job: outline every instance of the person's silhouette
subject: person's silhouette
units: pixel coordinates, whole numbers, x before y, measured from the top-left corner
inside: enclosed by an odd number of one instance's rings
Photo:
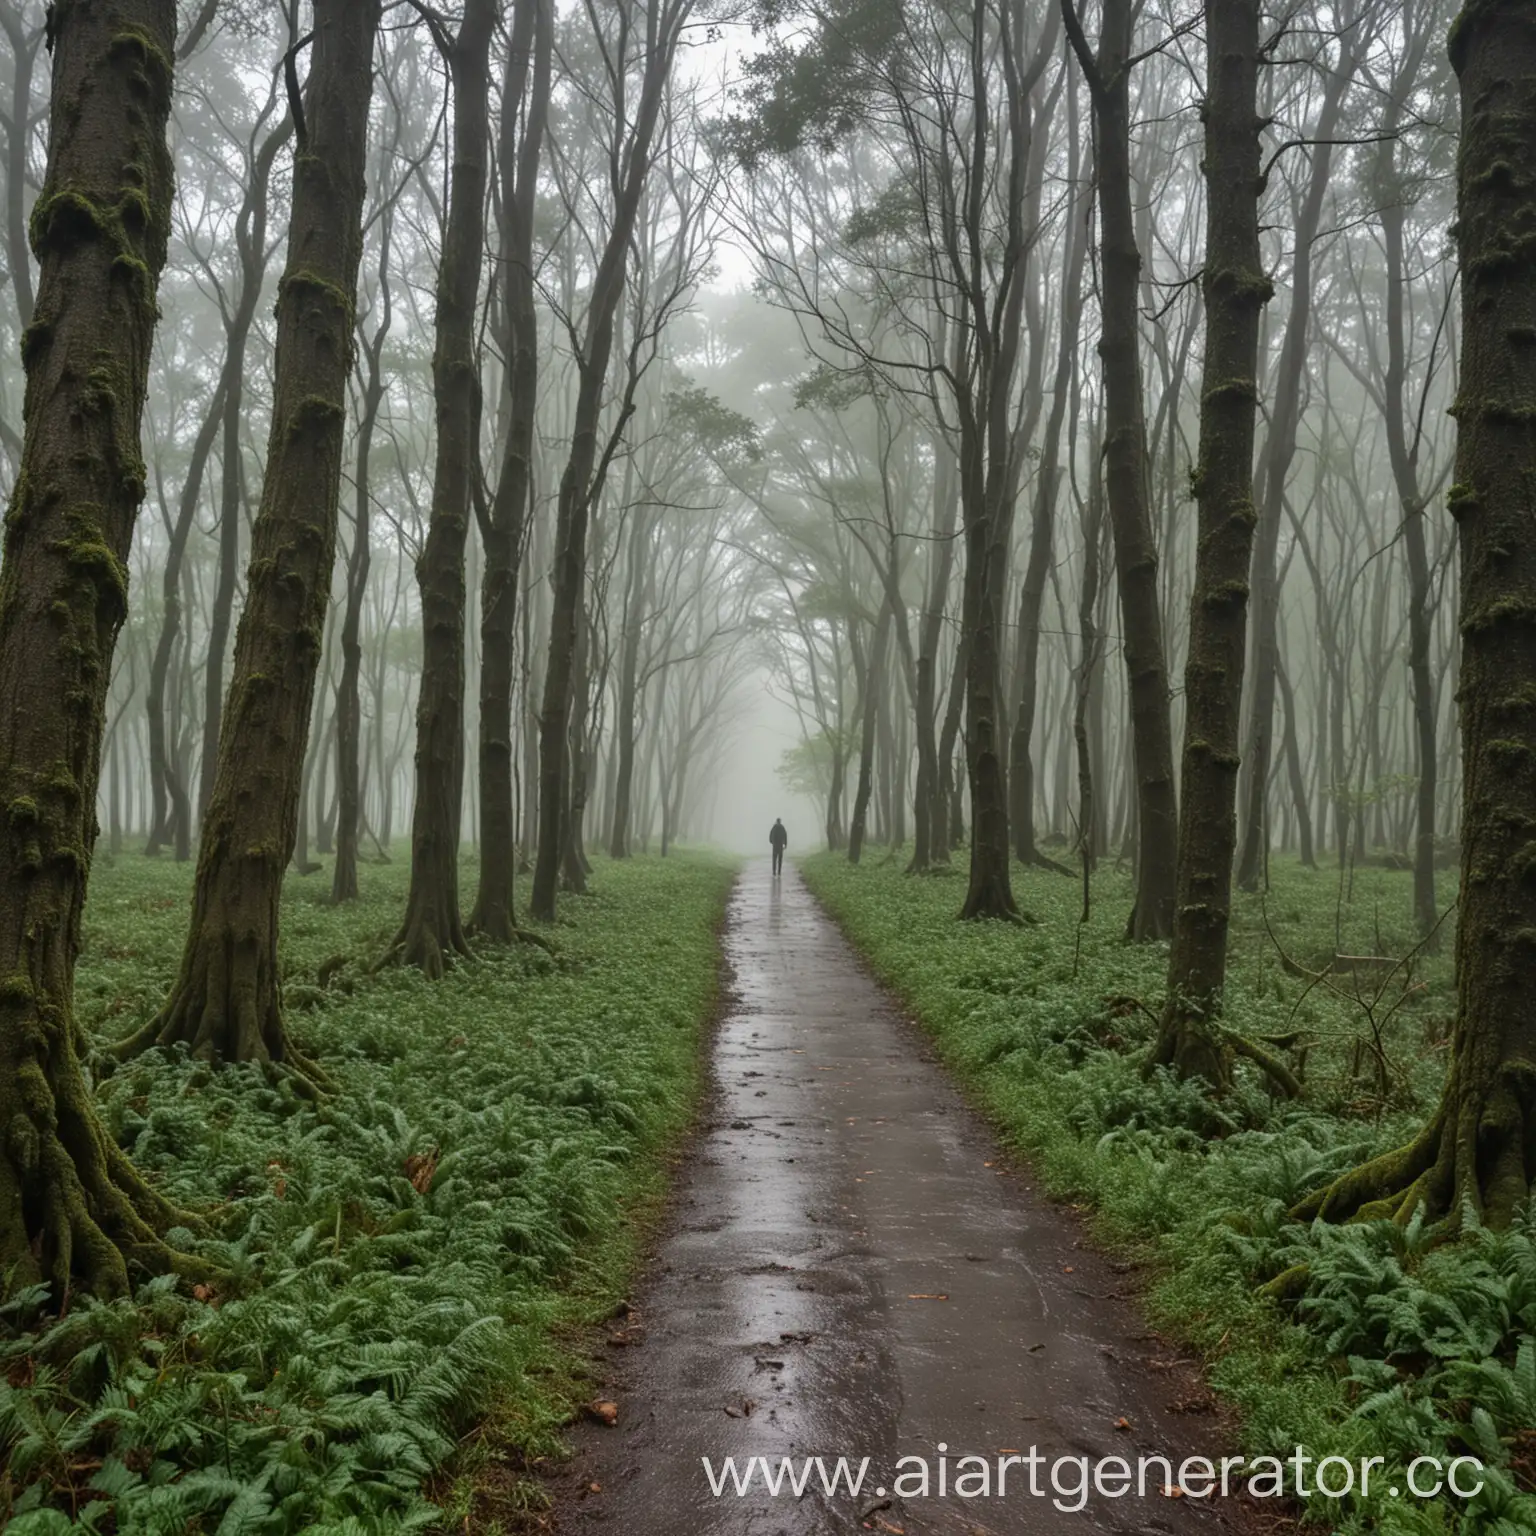
[[[781,873],[785,849],[787,845],[787,832],[781,819],[776,819],[770,831],[769,839],[772,851],[772,874],[776,879]]]

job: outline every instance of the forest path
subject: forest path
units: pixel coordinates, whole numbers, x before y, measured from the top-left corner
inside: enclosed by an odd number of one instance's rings
[[[977,1536],[999,1533],[1218,1531],[1250,1529],[1251,1503],[1166,1498],[1154,1473],[1147,1497],[1091,1498],[1082,1514],[1057,1511],[1051,1497],[1029,1497],[1027,1468],[1011,1466],[1006,1499],[938,1497],[938,1444],[947,1444],[951,1487],[959,1455],[982,1453],[996,1466],[998,1451],[1039,1449],[1048,1496],[1051,1458],[1154,1455],[1219,1454],[1217,1421],[1188,1415],[1209,1398],[1188,1362],[1175,1362],[1116,1292],[1125,1281],[1082,1241],[1080,1228],[1005,1167],[988,1132],[789,867],[775,883],[765,860],[748,864],[732,895],[724,946],[735,980],[713,1050],[715,1092],[691,1155],[678,1171],[671,1220],[628,1320],[619,1322],[607,1395],[619,1404],[618,1428],[583,1425],[555,1496],[559,1530],[647,1536],[813,1536],[864,1529]],[[863,1492],[827,1499],[814,1475],[805,1496],[712,1493],[700,1458],[806,1456],[872,1458]],[[930,1498],[879,1497],[907,1453],[929,1458]]]

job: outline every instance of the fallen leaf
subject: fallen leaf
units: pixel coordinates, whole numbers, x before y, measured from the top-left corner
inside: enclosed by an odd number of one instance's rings
[[[1185,1497],[1185,1492],[1180,1485],[1172,1484],[1166,1484],[1162,1486],[1162,1493],[1164,1497],[1174,1499]]]
[[[1069,1265],[1067,1266],[1063,1266],[1063,1272],[1066,1274],[1071,1274],[1075,1272],[1074,1267]]]
[[[1119,1417],[1114,1424],[1114,1428],[1118,1431],[1126,1432],[1131,1431],[1133,1427],[1128,1419],[1124,1417]]]
[[[586,1405],[585,1410],[590,1417],[608,1427],[612,1427],[617,1424],[619,1413],[616,1403],[608,1400],[596,1400]]]
[[[588,1484],[588,1491],[592,1493],[597,1493],[601,1491],[601,1484],[595,1481]]]
[[[947,1301],[949,1298],[947,1293],[909,1293],[908,1299],[927,1299]]]

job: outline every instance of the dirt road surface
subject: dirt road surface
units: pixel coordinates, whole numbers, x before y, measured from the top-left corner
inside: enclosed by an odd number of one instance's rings
[[[732,897],[725,940],[735,991],[714,1043],[715,1096],[693,1154],[680,1170],[670,1224],[630,1316],[613,1323],[612,1374],[603,1394],[619,1407],[618,1426],[585,1425],[555,1491],[558,1531],[636,1536],[824,1536],[871,1529],[914,1536],[1054,1536],[1059,1533],[1245,1532],[1268,1528],[1252,1501],[1168,1497],[1155,1467],[1144,1499],[1135,1494],[1136,1458],[1230,1452],[1199,1376],[1147,1331],[1121,1293],[1128,1280],[1086,1244],[1075,1220],[1032,1192],[1030,1179],[1005,1166],[988,1132],[789,867],[774,883],[765,860],[748,865]],[[813,1456],[871,1460],[860,1494],[827,1496],[814,1472],[803,1496],[769,1495],[757,1473],[744,1496],[731,1483],[716,1497],[703,1462]],[[1131,1494],[1115,1499],[1091,1495],[1084,1510],[1051,1490],[1056,1457],[1125,1458],[1133,1472]],[[960,1456],[987,1458],[991,1496],[955,1497]],[[1043,1497],[1030,1496],[1028,1465],[1009,1466],[1005,1497],[997,1497],[997,1458],[1034,1449]],[[915,1467],[897,1465],[908,1454],[928,1461],[929,1496],[916,1496]],[[949,1491],[938,1494],[940,1455]],[[1070,1490],[1077,1472],[1057,1473]]]

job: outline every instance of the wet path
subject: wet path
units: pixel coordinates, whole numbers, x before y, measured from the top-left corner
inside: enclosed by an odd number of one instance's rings
[[[1113,1456],[1214,1454],[1202,1387],[1137,1322],[1107,1261],[1079,1246],[1076,1226],[1001,1167],[988,1134],[813,901],[791,866],[775,885],[765,860],[748,865],[733,895],[725,944],[736,992],[716,1040],[714,1102],[692,1158],[680,1169],[672,1222],[629,1320],[617,1322],[608,1394],[620,1407],[618,1428],[583,1427],[556,1503],[559,1530],[646,1536],[808,1536],[873,1528],[907,1533],[1214,1532],[1247,1528],[1240,1507],[1164,1498],[1155,1472],[1149,1498],[1091,1499],[1082,1513],[1057,1512],[1050,1497],[1027,1497],[1028,1469],[1011,1466],[1006,1499],[995,1497],[998,1453],[1040,1451],[1045,1490],[1055,1456]],[[814,1476],[806,1496],[712,1495],[700,1458],[810,1455],[872,1459],[861,1496],[827,1498]],[[947,1445],[951,1489],[961,1454],[980,1453],[992,1464],[993,1498],[938,1497],[939,1444]],[[929,1459],[930,1497],[878,1496],[905,1454]]]

